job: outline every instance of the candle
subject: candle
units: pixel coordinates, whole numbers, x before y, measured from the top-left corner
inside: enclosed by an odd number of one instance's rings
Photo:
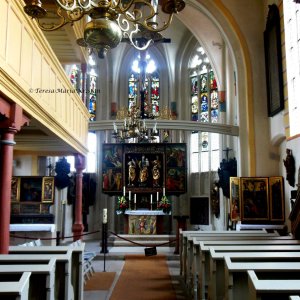
[[[129,191],[129,201],[131,201],[131,191]]]
[[[151,193],[150,200],[150,204],[152,204],[153,200],[153,195]]]
[[[113,124],[114,130],[117,134],[117,126],[115,122]]]
[[[103,224],[106,224],[107,222],[107,208],[104,208],[103,211]]]
[[[124,127],[126,130],[126,117],[124,120]]]
[[[157,202],[159,202],[159,192],[157,192]]]
[[[134,202],[136,205],[136,194],[134,194]]]
[[[123,186],[123,195],[124,197],[126,193],[125,189],[125,186]]]
[[[163,187],[163,196],[165,196],[165,187]]]

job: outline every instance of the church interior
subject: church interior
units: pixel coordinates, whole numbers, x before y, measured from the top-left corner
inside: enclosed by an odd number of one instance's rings
[[[299,99],[300,85],[299,0],[64,0],[0,0],[0,155],[0,299],[13,299],[189,299],[300,299],[300,153]],[[162,263],[170,283],[164,287],[154,287],[149,291],[130,277],[123,279],[123,274],[139,274],[136,268],[142,262],[135,255],[143,256],[146,275],[153,274],[148,281],[161,283],[154,275]],[[108,279],[110,284],[102,294],[87,289],[93,279],[96,286]],[[173,285],[178,278],[182,295]],[[166,294],[155,294],[159,290],[167,290]]]

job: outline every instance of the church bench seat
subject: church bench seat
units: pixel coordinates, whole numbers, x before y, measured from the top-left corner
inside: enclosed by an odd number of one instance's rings
[[[16,279],[12,281],[0,281],[0,299],[7,299],[9,296],[9,299],[20,300],[29,300],[29,282],[30,280],[31,272],[22,272],[24,273],[20,274],[19,279]]]
[[[74,300],[82,300],[83,298],[83,256],[85,245],[85,243],[81,243],[81,244],[74,247],[64,246],[45,246],[27,247],[9,246],[9,254],[66,254],[70,249],[72,253],[71,263],[72,261],[71,268],[71,281],[74,291]]]
[[[189,268],[192,262],[193,254],[193,243],[194,239],[201,240],[230,240],[231,238],[236,239],[261,239],[263,240],[268,239],[275,238],[291,239],[291,237],[279,237],[278,233],[268,233],[265,231],[246,231],[242,232],[232,231],[202,231],[204,232],[181,231],[180,241],[180,274],[183,275],[185,282],[188,277]]]
[[[193,236],[191,237],[202,236],[222,236],[229,235],[227,236],[235,235],[244,236],[245,234],[260,235],[264,236],[270,234],[266,232],[268,231],[262,230],[257,230],[240,232],[234,231],[185,231],[181,229],[179,229],[179,244],[180,266],[180,272],[181,276],[184,272],[183,267],[183,261],[185,261],[187,256],[187,241],[188,237]],[[278,236],[278,233],[273,233],[269,235],[275,236]]]
[[[253,262],[266,262],[270,261],[275,262],[300,262],[300,248],[298,252],[283,252],[273,251],[265,252],[267,251],[257,252],[216,252],[212,247],[210,250],[209,275],[208,280],[208,291],[209,299],[213,300],[218,299],[223,299],[225,292],[225,274],[225,257],[230,257],[232,261]]]
[[[55,298],[54,290],[55,280],[55,258],[52,258],[44,263],[40,262],[37,264],[26,264],[10,265],[12,264],[4,265],[0,265],[0,277],[2,280],[7,276],[18,274],[22,274],[25,272],[32,272],[29,281],[29,300],[39,300],[43,299],[48,300],[54,300]]]
[[[232,262],[230,257],[225,257],[225,295],[224,299],[231,300],[250,299],[256,299],[249,295],[248,278],[247,271],[252,270],[256,272],[261,277],[269,279],[283,279],[285,278],[291,281],[297,278],[298,284],[298,288],[300,291],[300,262],[243,262]]]
[[[210,250],[213,249],[220,252],[224,251],[235,252],[251,252],[249,251],[257,252],[272,251],[276,252],[289,251],[300,251],[300,244],[296,240],[292,241],[272,240],[265,241],[259,240],[252,240],[248,241],[242,240],[220,241],[200,241],[194,240],[194,259],[189,280],[195,293],[197,293],[199,298],[204,297],[206,289],[207,290],[210,271],[209,261],[210,263]]]
[[[259,279],[258,273],[254,270],[247,270],[248,277],[248,281],[249,299],[253,300],[274,299],[274,300],[278,299],[283,300],[287,299],[288,300],[295,300],[300,299],[299,294],[300,296],[300,279],[283,279],[285,278],[279,279]]]
[[[71,282],[71,278],[72,272],[71,267],[72,261],[72,250],[70,250],[65,254],[16,254],[0,255],[0,265],[32,264],[44,263],[54,258],[56,262],[55,271],[55,299],[59,299],[74,300],[74,289]]]
[[[183,278],[188,288],[192,288],[193,284],[193,272],[195,275],[195,271],[192,269],[197,269],[200,263],[199,244],[202,242],[208,243],[210,242],[215,245],[220,244],[220,245],[241,244],[249,244],[247,245],[256,244],[264,244],[268,243],[273,244],[300,244],[299,240],[295,240],[290,237],[284,236],[273,236],[272,234],[268,234],[265,236],[259,236],[253,235],[249,233],[244,235],[229,235],[223,236],[219,235],[205,236],[191,236],[187,238],[188,247],[186,247],[187,254],[183,261]],[[208,248],[205,250],[209,250]]]

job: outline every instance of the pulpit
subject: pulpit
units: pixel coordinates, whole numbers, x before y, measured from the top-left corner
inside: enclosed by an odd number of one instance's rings
[[[179,233],[180,229],[185,230],[186,230],[186,220],[190,217],[185,215],[184,215],[181,215],[177,216],[172,217],[177,221],[176,236],[176,242],[174,254],[179,254]]]

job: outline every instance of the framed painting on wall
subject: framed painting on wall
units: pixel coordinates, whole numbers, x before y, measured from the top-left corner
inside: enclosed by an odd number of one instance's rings
[[[239,221],[241,218],[241,213],[240,188],[240,178],[238,177],[230,177],[230,217],[231,221]]]
[[[268,178],[262,177],[241,177],[240,181],[241,191],[241,217],[242,221],[269,220],[269,191]]]
[[[54,177],[43,177],[42,186],[42,202],[49,203],[53,203],[54,199]]]
[[[285,204],[284,197],[284,192],[283,177],[279,176],[277,177],[270,177],[269,180],[270,203],[270,220],[273,221],[284,221],[285,217],[284,216],[284,202]]]

